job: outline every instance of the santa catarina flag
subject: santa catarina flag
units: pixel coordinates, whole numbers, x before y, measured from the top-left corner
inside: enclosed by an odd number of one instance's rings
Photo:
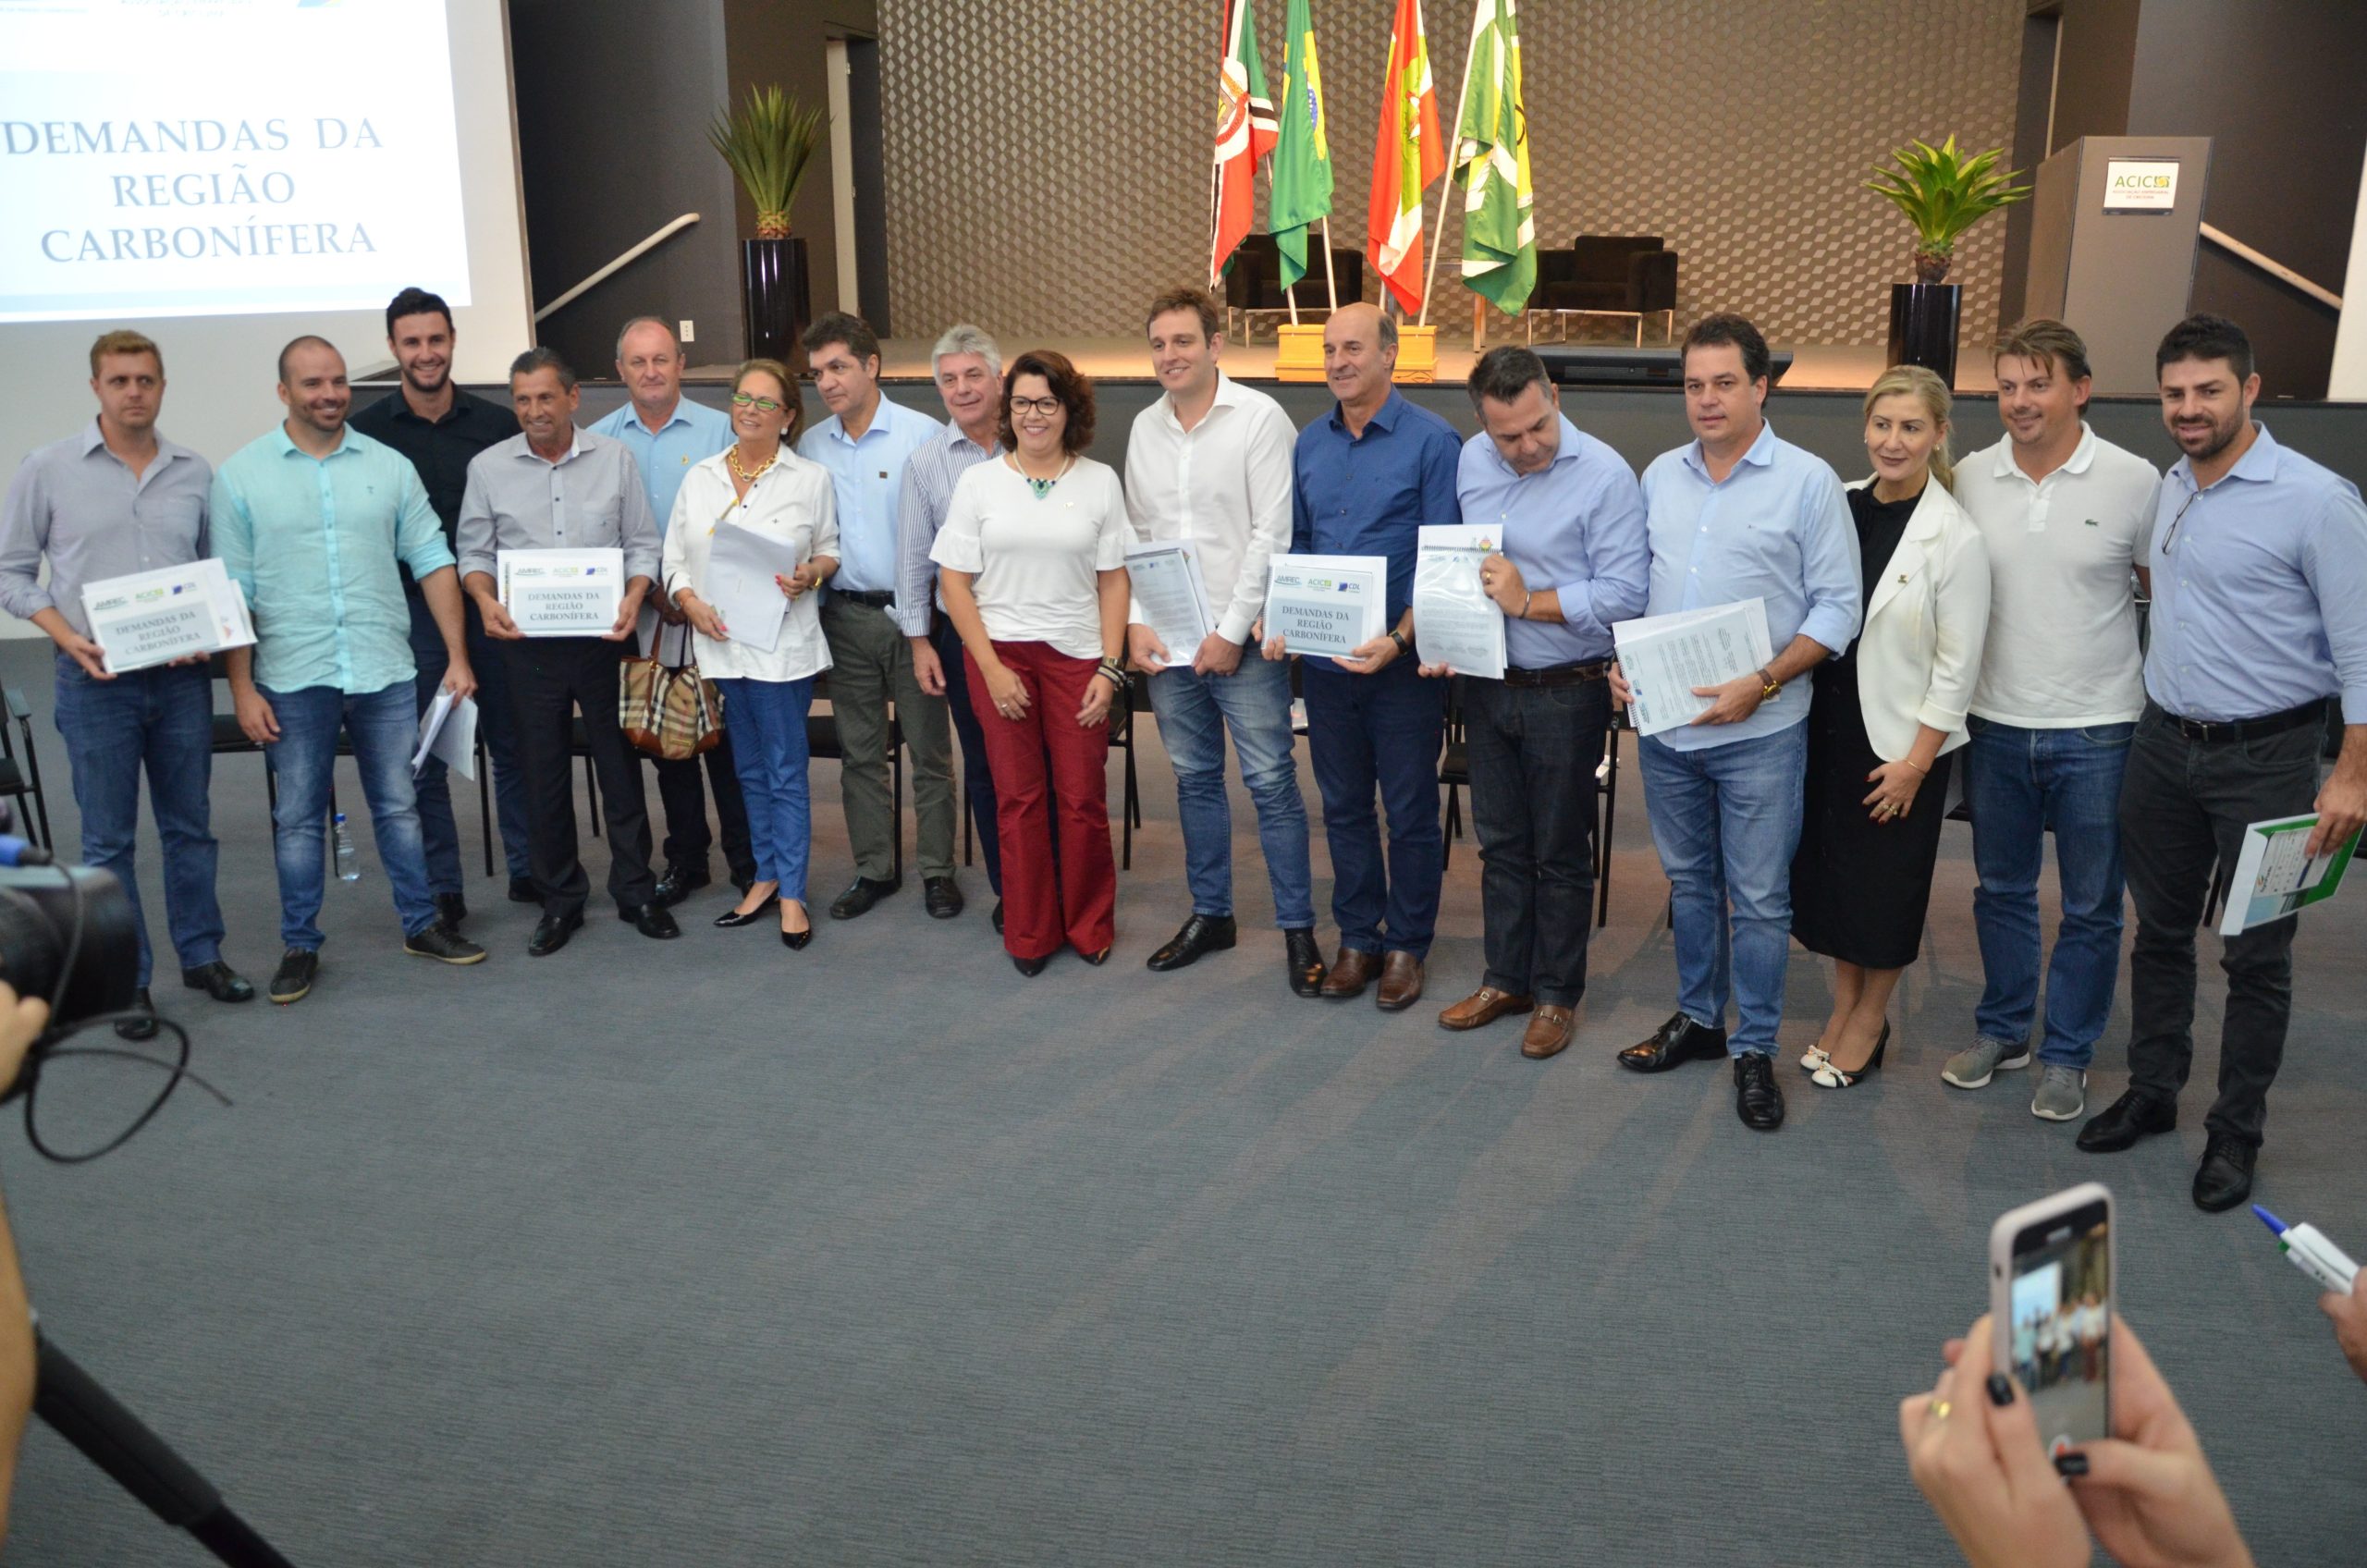
[[[1386,69],[1368,210],[1367,256],[1405,314],[1419,312],[1424,290],[1422,230],[1424,190],[1444,172],[1446,162],[1418,0],[1397,0]]]

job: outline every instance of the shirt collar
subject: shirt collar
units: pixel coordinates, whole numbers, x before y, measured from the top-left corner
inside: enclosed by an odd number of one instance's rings
[[[682,410],[687,398],[678,395],[673,411],[662,424],[652,430],[643,422],[636,407],[628,401],[624,410],[624,423],[627,427],[641,430],[654,438],[677,423],[688,425],[689,422]]]
[[[104,439],[99,418],[94,415],[83,433],[81,454],[86,459],[94,452],[104,449]],[[158,433],[155,437],[157,442],[157,461],[168,462],[181,457],[192,455]],[[113,458],[111,450],[108,455]]]
[[[848,446],[859,446],[861,441],[887,432],[892,428],[892,423],[901,412],[901,408],[886,397],[883,392],[868,426],[861,438],[851,437],[846,434],[842,419],[834,414],[820,427],[826,437]]]
[[[2275,479],[2280,452],[2264,422],[2254,421],[2255,437],[2250,447],[2221,480],[2238,479],[2253,483],[2269,483]],[[2170,471],[2180,477],[2189,490],[2196,488],[2189,458],[2182,455]]]
[[[1387,397],[1367,421],[1367,428],[1377,428],[1386,433],[1392,431],[1400,410],[1408,405],[1392,385]],[[1334,427],[1345,433],[1347,428],[1341,404],[1336,399],[1329,419]]]
[[[942,443],[950,452],[965,447],[985,456],[991,457],[1000,450],[1000,437],[991,435],[988,444],[982,445],[971,439],[963,431],[958,422],[949,417],[943,423]]]
[[[2092,464],[2100,442],[2091,427],[2081,421],[2081,437],[2071,455],[2061,467],[2053,472],[2084,475]],[[2034,485],[2041,482],[2031,480],[2015,459],[2012,438],[2007,435],[1995,447],[1992,471],[1993,477],[2001,481],[2017,480]]]
[[[297,446],[287,431],[285,420],[274,427],[269,439],[276,441],[277,453],[282,457],[298,456],[311,459],[313,455]],[[322,459],[314,459],[324,461],[355,449],[354,443],[358,434],[348,427],[340,428],[338,445]]]
[[[1560,438],[1555,457],[1545,473],[1580,460],[1579,433],[1565,414],[1557,414],[1560,430]],[[1478,437],[1485,443],[1484,449],[1502,477],[1517,481],[1529,476],[1516,473],[1483,429]]]
[[[1220,409],[1239,407],[1242,401],[1242,389],[1230,376],[1220,371],[1213,399],[1208,414],[1203,417],[1202,425]],[[1182,434],[1183,430],[1180,419],[1175,412],[1172,393],[1161,395],[1159,405],[1162,416],[1171,428]]]
[[[570,426],[570,443],[568,450],[558,462],[548,465],[556,467],[573,459],[582,453],[583,432],[581,426]],[[521,430],[516,438],[518,444],[517,456],[541,461],[545,461],[534,449],[529,436]]]
[[[1736,467],[1746,464],[1762,468],[1772,466],[1776,437],[1771,422],[1762,418],[1761,431],[1738,460]],[[1707,478],[1708,470],[1700,441],[1698,437],[1684,449],[1683,462]]]

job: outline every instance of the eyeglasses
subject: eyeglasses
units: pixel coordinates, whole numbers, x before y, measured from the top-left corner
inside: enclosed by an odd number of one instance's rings
[[[731,395],[730,401],[736,407],[752,408],[763,413],[773,413],[780,411],[784,405],[769,398],[761,398],[742,392],[736,392]]]
[[[2161,551],[2165,556],[2173,550],[2179,524],[2203,492],[2198,488],[2190,494],[2175,516],[2171,524],[2162,539]]]
[[[1013,397],[1010,401],[1011,410],[1014,417],[1027,412],[1048,417],[1064,409],[1064,403],[1055,396],[1039,398],[1027,398]]]

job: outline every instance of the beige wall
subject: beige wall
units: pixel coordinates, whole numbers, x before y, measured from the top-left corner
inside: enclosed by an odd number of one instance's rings
[[[1886,336],[1888,283],[1911,277],[1906,222],[1861,183],[1888,149],[1912,137],[2001,147],[2012,140],[2023,0],[1523,0],[1520,11],[1540,244],[1565,245],[1573,234],[1662,234],[1682,255],[1680,320],[1716,308],[1743,310],[1782,343],[1879,344]],[[1214,0],[878,0],[886,112],[892,312],[910,336],[962,316],[1004,333],[1083,336],[1132,332],[1150,291],[1204,269],[1220,10]],[[1360,248],[1391,0],[1313,0],[1336,168],[1337,243]],[[1979,342],[1996,319],[2004,222],[1991,218],[1959,250],[1968,342]],[[1471,21],[1469,0],[1429,0],[1424,9],[1444,122],[1450,125]],[[1269,88],[1280,89],[1284,0],[1254,0]]]

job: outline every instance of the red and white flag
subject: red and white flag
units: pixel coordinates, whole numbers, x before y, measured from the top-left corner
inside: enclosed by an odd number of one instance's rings
[[[1278,141],[1278,125],[1262,70],[1249,0],[1224,0],[1226,11],[1215,153],[1216,180],[1209,279],[1212,288],[1220,281],[1224,267],[1254,223],[1256,169]]]

